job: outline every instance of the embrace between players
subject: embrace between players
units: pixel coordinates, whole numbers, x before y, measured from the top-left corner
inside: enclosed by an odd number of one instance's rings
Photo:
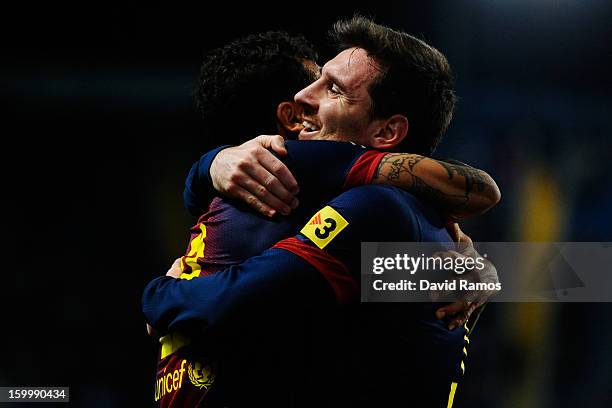
[[[222,146],[204,155],[191,169],[184,192],[185,205],[200,218],[191,231],[190,247],[165,275],[148,283],[143,296],[143,312],[161,344],[154,398],[158,406],[240,407],[245,406],[391,406],[411,404],[421,407],[450,406],[463,372],[469,333],[465,324],[471,313],[486,301],[490,293],[472,292],[462,301],[448,304],[358,304],[360,241],[433,241],[448,249],[452,240],[468,243],[456,256],[475,256],[471,242],[453,221],[482,213],[498,202],[500,193],[494,181],[484,172],[455,161],[440,161],[429,158],[449,125],[456,101],[450,67],[443,54],[418,39],[358,16],[336,23],[331,34],[340,52],[319,70],[314,50],[302,37],[276,32],[253,35],[211,52],[203,63],[197,98],[208,136],[235,147]],[[491,264],[473,280],[496,280],[495,268]],[[257,133],[277,134],[239,143]]]

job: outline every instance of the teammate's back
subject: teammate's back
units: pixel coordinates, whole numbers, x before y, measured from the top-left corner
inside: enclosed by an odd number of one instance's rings
[[[312,403],[318,406],[384,406],[410,403],[420,407],[439,406],[447,401],[449,388],[462,374],[463,349],[466,345],[465,329],[448,330],[445,323],[436,319],[435,310],[441,306],[437,303],[357,303],[333,308],[318,309],[316,317],[311,317],[309,374],[302,377],[311,393]],[[384,242],[421,241],[440,242],[440,250],[449,248],[451,240],[438,213],[425,205],[409,193],[391,186],[370,185],[352,188],[327,204],[349,222],[346,228],[327,244],[326,250],[342,261],[358,281],[360,272],[359,250],[361,241]]]

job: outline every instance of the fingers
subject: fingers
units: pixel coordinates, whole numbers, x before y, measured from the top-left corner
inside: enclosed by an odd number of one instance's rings
[[[463,252],[465,248],[473,247],[473,243],[470,237],[462,231],[458,223],[451,220],[446,223],[446,229],[450,236],[452,240],[460,245],[458,246],[461,252]]]
[[[285,146],[285,141],[283,137],[279,135],[261,135],[254,139],[259,142],[261,146],[268,150],[272,150],[276,153],[284,157],[287,153]]]
[[[449,316],[453,316],[460,312],[464,311],[468,309],[470,305],[467,301],[459,300],[441,308],[436,311],[436,316],[439,320],[445,317]]]
[[[269,183],[264,185],[279,198],[288,203],[289,197],[291,197],[299,192],[299,190],[297,182],[285,164],[283,163],[270,152],[268,150],[262,149],[258,156],[258,161],[269,173],[273,177],[261,177],[261,183]],[[257,180],[256,174],[253,175]]]
[[[177,258],[174,262],[166,274],[166,276],[170,276],[174,278],[179,278],[182,272],[180,265],[181,265],[181,258]]]
[[[462,253],[467,256],[474,257],[478,255],[474,247],[473,242],[470,237],[459,229],[460,233],[459,234],[460,237],[457,245],[457,249]]]
[[[261,187],[283,202],[291,208],[296,208],[298,204],[294,195],[291,191],[297,192],[297,183],[288,169],[282,162],[272,155],[269,151],[265,150],[263,154],[259,158],[259,163],[261,166],[255,165],[248,171],[248,175],[254,179],[260,187],[254,190],[246,185],[241,185],[254,194],[261,198],[266,192],[260,191]],[[267,203],[282,214],[281,208],[276,206],[271,202]],[[287,187],[287,183],[294,187]]]
[[[264,186],[261,182],[247,176],[239,182],[241,187],[255,197],[259,202],[255,201],[256,206],[261,207],[263,203],[267,208],[264,209],[270,208],[276,212],[277,211],[284,215],[288,215],[291,211],[292,207],[279,199]],[[292,200],[298,200],[293,198],[292,198]]]
[[[460,238],[459,241],[460,243],[464,243],[470,246],[473,246],[473,242],[471,238],[460,229],[458,225],[457,226],[457,230],[458,228]]]
[[[458,327],[460,327],[466,324],[474,310],[476,309],[476,304],[471,304],[468,308],[468,310],[460,312],[449,324],[449,327],[448,325],[449,330],[453,330]]]
[[[467,311],[465,312],[461,312],[454,317],[449,324],[448,327],[449,330],[454,330],[455,328],[463,326],[468,320],[471,314],[471,311]]]
[[[446,229],[449,234],[454,242],[459,242],[461,237],[460,238],[460,233],[461,231],[457,223],[453,221],[449,221],[446,225]]]
[[[476,309],[477,305],[476,303],[469,302],[461,300],[441,308],[436,311],[436,318],[440,320],[446,317],[450,317],[451,319],[448,326],[449,330],[452,330],[465,324],[468,320],[474,310]]]
[[[268,217],[274,216],[278,212],[287,216],[299,203],[295,196],[299,190],[297,182],[289,170],[268,148],[280,154],[287,154],[282,137],[262,135],[237,147],[225,149],[218,154],[211,164],[210,173],[213,183],[213,187],[218,191],[228,196],[246,201],[249,206]]]
[[[275,216],[277,212],[271,207],[263,202],[258,198],[250,192],[244,188],[237,185],[232,188],[232,196],[236,197],[246,203],[252,208],[256,211],[265,216],[271,218]]]

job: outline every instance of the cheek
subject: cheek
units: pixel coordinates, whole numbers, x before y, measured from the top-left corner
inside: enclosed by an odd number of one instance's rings
[[[319,117],[322,121],[326,127],[335,127],[342,115],[342,112],[338,108],[337,103],[328,103],[319,107]]]
[[[363,112],[363,110],[356,107],[351,107],[353,108],[344,113],[343,118],[344,125],[353,132],[357,132],[365,130],[368,122],[368,116],[366,112]]]
[[[353,115],[354,107],[350,105],[344,104],[341,100],[335,99],[329,103],[326,107],[326,114],[328,118],[332,119],[337,122],[344,122],[351,119]]]

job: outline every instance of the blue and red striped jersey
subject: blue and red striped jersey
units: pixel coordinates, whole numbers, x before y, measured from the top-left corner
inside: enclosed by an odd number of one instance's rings
[[[345,189],[358,185],[370,183],[380,161],[385,153],[374,151],[352,143],[324,141],[310,141],[306,142],[288,141],[286,145],[288,153],[283,159],[300,184],[300,207],[288,217],[266,218],[255,213],[242,203],[213,196],[206,210],[191,229],[191,239],[185,255],[181,260],[182,278],[187,280],[206,275],[212,275],[219,271],[238,264],[268,248],[276,242],[293,234],[313,210]],[[155,388],[155,401],[160,407],[210,405],[224,392],[219,391],[229,381],[223,381],[223,373],[218,380],[215,365],[226,369],[229,364],[218,364],[222,358],[211,358],[197,348],[190,346],[191,339],[175,330],[162,338]],[[192,212],[202,212],[212,191],[212,184],[208,172],[213,159],[220,150],[220,147],[206,154],[194,164],[187,178],[184,195],[186,207]],[[217,298],[221,303],[230,300],[231,296],[225,296],[224,300]],[[348,282],[354,283],[347,274]],[[280,262],[286,259],[281,255]],[[296,258],[297,263],[303,262]]]
[[[345,142],[323,141],[286,141],[288,155],[282,158],[300,185],[300,206],[288,217],[280,216],[270,219],[255,213],[244,203],[215,196],[192,228],[190,243],[182,262],[182,267],[185,277],[197,276],[201,273],[208,274],[241,262],[250,257],[263,251],[279,240],[294,234],[298,227],[323,203],[334,197],[344,190],[353,186],[369,184],[377,167],[385,153],[367,149],[362,146]],[[218,153],[217,149],[205,155],[193,166],[187,179],[184,195],[186,206],[193,211],[203,207],[212,184],[207,172],[214,157]]]
[[[334,398],[359,401],[359,383],[367,378],[372,398],[379,392],[397,392],[399,401],[410,402],[404,391],[409,388],[412,401],[443,398],[439,391],[454,380],[461,361],[465,331],[461,330],[449,331],[442,322],[437,322],[430,307],[401,305],[390,310],[369,304],[354,315],[345,331],[338,328],[348,322],[343,319],[334,320],[321,331],[322,339],[315,341],[294,330],[304,323],[300,308],[325,305],[319,321],[325,321],[338,311],[329,305],[357,300],[359,279],[358,256],[361,241],[451,241],[440,218],[408,193],[391,187],[371,185],[350,189],[330,201],[303,225],[301,233],[281,240],[273,247],[254,257],[213,274],[189,281],[160,277],[148,284],[143,297],[143,310],[151,323],[159,329],[179,331],[204,338],[198,344],[214,354],[223,355],[225,370],[219,374],[219,388],[211,387],[211,395],[222,395],[222,404],[241,406],[256,401],[272,406],[299,406],[294,399],[298,394],[306,406],[317,406]],[[385,358],[362,347],[378,347],[394,351],[392,358]],[[225,347],[225,339],[232,339],[232,347]],[[265,378],[265,384],[257,382],[255,378]]]

